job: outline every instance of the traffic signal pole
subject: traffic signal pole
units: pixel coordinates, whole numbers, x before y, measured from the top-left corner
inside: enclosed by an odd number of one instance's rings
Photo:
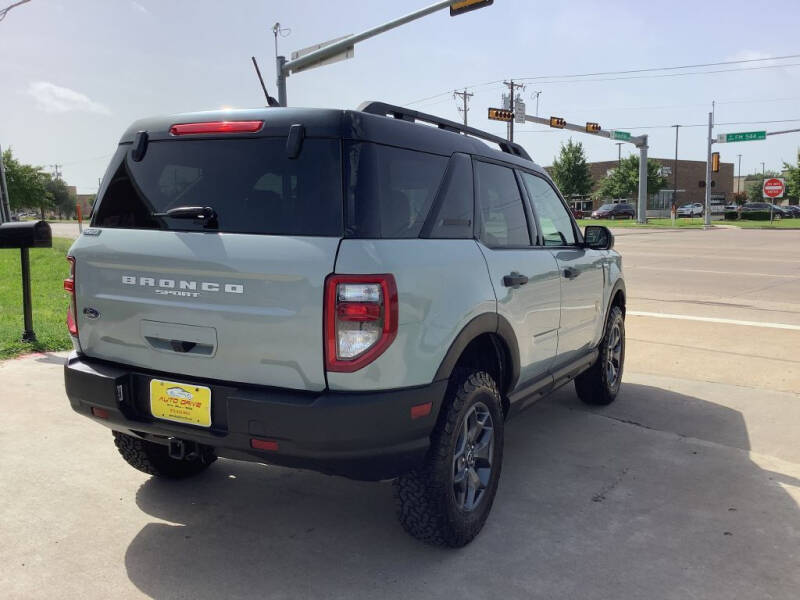
[[[350,58],[355,44],[440,10],[451,7],[451,5],[466,4],[474,6],[460,9],[460,11],[489,4],[482,2],[457,2],[457,0],[441,0],[433,4],[357,34],[348,36],[331,42],[326,42],[319,44],[320,48],[287,61],[284,56],[276,56],[276,63],[278,99],[281,106],[287,106],[286,78],[293,72],[324,65],[329,60],[335,59],[339,55],[344,55],[340,58]]]
[[[712,145],[714,141],[712,137],[713,133],[713,113],[709,111],[708,120],[708,133],[707,156],[705,179],[705,197],[704,220],[704,229],[711,227],[711,212],[710,208],[711,188],[712,179],[711,174],[712,150]]]
[[[639,136],[632,136],[626,141],[635,145],[640,150],[639,179],[637,217],[638,224],[646,224],[647,201],[648,190],[647,185],[648,176],[647,166],[648,144],[648,137],[646,134]],[[611,132],[602,130],[596,131],[587,131],[587,126],[568,123],[564,122],[559,128],[577,132],[598,137],[603,137],[609,139],[619,139],[613,138]],[[550,126],[552,120],[526,114],[525,117],[526,122],[530,122]]]

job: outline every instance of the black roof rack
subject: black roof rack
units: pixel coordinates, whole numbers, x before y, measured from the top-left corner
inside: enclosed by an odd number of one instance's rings
[[[444,130],[456,133],[460,133],[498,144],[502,151],[528,160],[532,160],[524,148],[518,144],[478,129],[432,115],[378,101],[368,101],[361,104],[358,108],[361,112],[384,116],[390,115],[395,118],[411,122],[420,121],[432,124]]]

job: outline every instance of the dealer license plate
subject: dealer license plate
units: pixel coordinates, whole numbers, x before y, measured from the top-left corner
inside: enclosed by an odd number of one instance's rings
[[[205,427],[211,427],[211,391],[208,387],[161,380],[152,379],[150,383],[150,406],[153,416],[158,418],[181,423]]]

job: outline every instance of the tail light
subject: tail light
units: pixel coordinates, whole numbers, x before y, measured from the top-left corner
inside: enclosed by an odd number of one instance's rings
[[[326,279],[325,290],[324,326],[326,367],[328,371],[341,372],[352,372],[362,368],[380,356],[393,341],[397,332],[398,306],[396,284],[393,276],[389,274],[375,275],[331,275]]]
[[[70,264],[70,273],[68,278],[64,280],[63,284],[66,291],[70,293],[70,301],[67,313],[67,324],[70,335],[76,337],[78,336],[77,317],[77,310],[75,290],[75,257],[71,256],[66,256]]]

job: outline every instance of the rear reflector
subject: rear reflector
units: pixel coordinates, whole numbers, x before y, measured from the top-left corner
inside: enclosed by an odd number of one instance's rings
[[[223,121],[192,123],[174,124],[170,129],[171,135],[193,135],[223,133],[253,133],[259,131],[263,125],[263,121],[259,120],[255,121]]]
[[[410,410],[411,415],[411,419],[416,419],[421,418],[427,416],[431,413],[432,407],[432,403],[428,402],[423,404],[412,406]]]
[[[251,440],[251,447],[254,449],[269,451],[278,451],[278,442],[273,440],[264,440],[253,438]]]
[[[106,419],[110,416],[108,410],[101,408],[97,407],[93,407],[92,406],[91,411],[93,415],[94,416],[98,418]]]

